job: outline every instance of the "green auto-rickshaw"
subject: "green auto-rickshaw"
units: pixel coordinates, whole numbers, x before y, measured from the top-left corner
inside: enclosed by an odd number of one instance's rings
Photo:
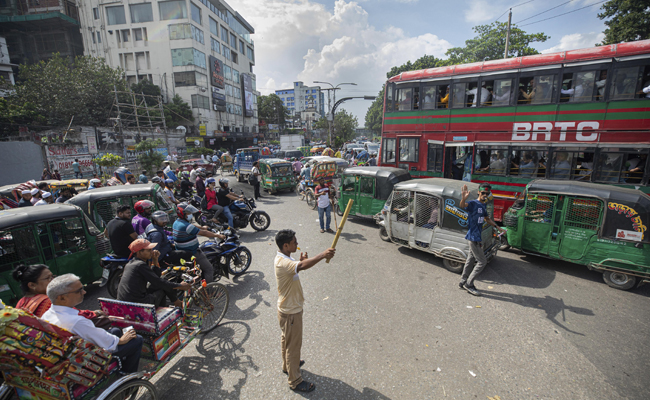
[[[59,275],[69,273],[73,273],[79,276],[84,284],[93,282],[102,277],[103,270],[99,259],[111,250],[109,242],[79,207],[66,204],[52,204],[43,206],[18,208],[7,210],[0,210],[0,298],[6,303],[15,303],[22,295],[20,284],[11,277],[13,269],[20,264],[47,264],[53,274]]]
[[[590,269],[601,271],[605,282],[610,286],[618,289],[627,290],[645,281],[650,281],[650,236],[645,234],[650,220],[650,196],[638,190],[585,182],[548,180],[536,180],[529,183],[521,199],[516,201],[504,216],[504,224],[507,231],[507,244],[526,253],[585,265]]]
[[[70,199],[66,203],[78,206],[88,215],[96,226],[103,230],[108,222],[116,216],[117,208],[121,205],[130,205],[132,209],[132,215],[137,215],[133,207],[137,201],[144,200],[151,200],[155,205],[155,209],[167,212],[169,215],[171,225],[175,219],[176,215],[171,203],[158,184],[154,183],[147,184],[123,185],[105,187],[89,190],[79,194]]]
[[[370,218],[381,212],[387,199],[392,191],[395,184],[412,179],[408,170],[391,167],[353,167],[347,169],[342,173],[339,204],[344,208],[350,199],[354,200],[352,207],[349,214],[354,216]],[[344,210],[338,210],[340,216]]]
[[[292,191],[295,186],[293,175],[292,163],[282,159],[274,158],[268,159],[259,159],[259,168],[261,173],[260,182],[260,187],[272,194],[282,190]]]

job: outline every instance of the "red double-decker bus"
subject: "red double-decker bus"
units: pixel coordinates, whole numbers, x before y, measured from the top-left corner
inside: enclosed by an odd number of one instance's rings
[[[492,183],[495,200],[495,219],[499,219],[530,180],[541,178],[588,181],[637,188],[648,194],[650,140],[650,40],[585,49],[405,72],[391,78],[386,83],[381,151],[379,165],[407,168],[413,177],[442,177]]]

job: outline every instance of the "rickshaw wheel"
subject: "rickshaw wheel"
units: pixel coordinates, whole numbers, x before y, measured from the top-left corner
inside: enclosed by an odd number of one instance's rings
[[[187,306],[188,314],[192,315],[201,313],[202,317],[201,323],[199,327],[202,333],[206,333],[215,328],[223,318],[228,308],[229,302],[229,293],[225,286],[216,282],[211,282],[205,287],[201,287],[194,293]]]
[[[344,215],[344,211],[341,209],[340,205],[341,204],[337,202],[335,205],[335,209],[334,211],[338,214],[336,215],[342,216]],[[389,239],[386,241],[390,241]],[[386,236],[387,238],[387,235]]]
[[[464,265],[464,263],[447,259],[445,259],[447,258],[443,259],[443,264],[446,269],[452,272],[457,273],[461,273],[463,269]]]
[[[379,235],[382,241],[390,242],[391,241],[389,236],[386,230],[385,226],[380,226],[379,231]]]
[[[605,271],[603,274],[603,278],[606,284],[611,287],[617,289],[624,290],[628,290],[634,287],[637,281],[636,277],[626,274],[620,272],[612,271]]]
[[[306,193],[306,198],[307,204],[310,208],[314,209],[316,204],[316,202],[314,194],[311,190],[308,190]]]
[[[118,387],[106,400],[155,400],[159,398],[155,387],[151,382],[141,379],[135,379],[127,382]]]

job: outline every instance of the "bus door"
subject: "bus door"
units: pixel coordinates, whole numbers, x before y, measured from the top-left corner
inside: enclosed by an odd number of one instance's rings
[[[474,145],[473,143],[461,142],[457,143],[451,142],[446,142],[445,147],[444,168],[443,177],[451,179],[462,180],[465,172],[465,166],[467,162],[468,172],[471,176]]]
[[[559,228],[559,237],[560,241],[559,250],[559,254],[564,258],[578,260],[584,256],[591,238],[598,234],[598,230],[601,225],[604,208],[602,200],[591,198],[579,198],[570,196],[566,196],[565,201],[565,211]]]
[[[562,210],[563,202],[558,200],[557,196],[548,194],[534,194],[528,194],[526,201],[526,209],[523,226],[522,242],[521,246],[524,251],[546,255],[548,255],[551,247],[551,242],[556,243],[559,229],[559,223],[555,217]]]

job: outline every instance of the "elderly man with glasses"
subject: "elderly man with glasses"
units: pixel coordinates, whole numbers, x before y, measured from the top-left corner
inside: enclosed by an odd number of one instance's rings
[[[110,352],[121,361],[122,372],[129,373],[137,371],[144,339],[132,330],[123,334],[119,328],[112,328],[108,331],[95,327],[91,321],[79,315],[79,310],[73,308],[83,302],[85,291],[79,277],[73,274],[66,274],[53,279],[47,286],[47,295],[52,303],[51,308],[43,314],[42,318],[48,322],[63,328],[80,337]]]
[[[475,278],[480,274],[487,264],[487,260],[483,250],[481,237],[483,224],[486,222],[502,233],[506,231],[502,228],[498,227],[495,222],[491,219],[487,211],[487,204],[491,191],[491,186],[486,183],[482,183],[479,187],[479,195],[477,200],[466,201],[471,193],[466,185],[463,185],[460,207],[468,212],[468,232],[465,239],[469,241],[470,251],[464,266],[459,288],[467,290],[471,294],[477,296],[481,295],[474,285]]]

